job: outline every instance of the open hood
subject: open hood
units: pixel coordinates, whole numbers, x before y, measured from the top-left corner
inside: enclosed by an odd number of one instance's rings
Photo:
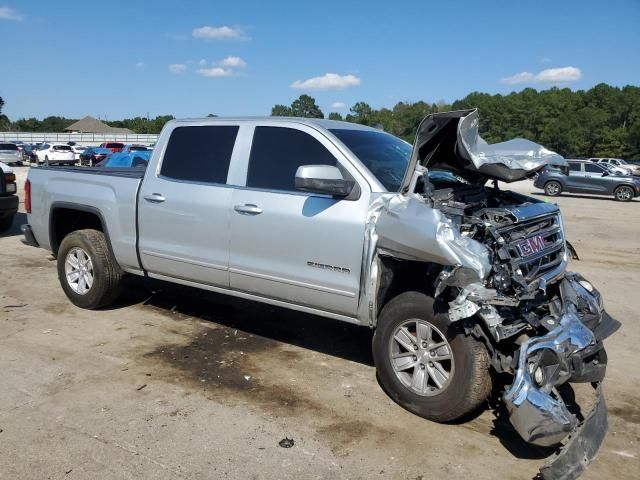
[[[479,123],[477,109],[470,109],[432,114],[426,117],[419,125],[410,161],[400,191],[407,191],[418,165],[430,169],[447,170],[472,183],[483,183],[490,179],[511,182],[530,177],[547,164],[567,165],[562,156],[526,139],[515,139],[490,145],[479,136],[478,131]]]

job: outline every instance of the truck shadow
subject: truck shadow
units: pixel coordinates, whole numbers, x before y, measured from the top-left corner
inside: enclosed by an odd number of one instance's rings
[[[373,366],[371,347],[373,331],[367,328],[313,315],[188,287],[155,280],[136,277],[127,279],[125,292],[120,301],[110,308],[119,308],[135,304],[152,307],[166,314],[179,314],[218,324],[247,333],[367,365]]]
[[[267,340],[280,342],[373,367],[371,348],[373,331],[367,328],[299,312],[156,280],[133,277],[127,279],[125,293],[119,302],[111,307],[115,309],[133,305],[152,308],[156,312],[174,317],[194,318],[204,322],[211,322],[244,333],[257,336]],[[506,407],[499,397],[511,380],[504,376],[495,376],[494,389],[487,403],[452,424],[494,436],[509,453],[519,459],[542,460],[554,453],[556,449],[536,446],[525,442],[511,425]],[[202,339],[196,339],[183,348],[186,355],[178,354],[171,349],[170,356],[183,357],[198,365],[196,370],[201,374],[204,361],[201,357],[208,354],[206,344]],[[487,408],[491,413],[492,419],[481,416]],[[252,347],[245,344],[244,349]]]

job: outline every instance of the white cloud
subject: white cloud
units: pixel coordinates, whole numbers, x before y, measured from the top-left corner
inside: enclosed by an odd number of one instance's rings
[[[342,76],[335,73],[326,73],[325,75],[311,78],[302,81],[298,80],[292,83],[290,87],[295,89],[316,90],[344,89],[346,88],[360,85],[361,79],[356,76],[351,74]]]
[[[192,30],[192,36],[195,38],[207,40],[228,40],[232,39],[239,40],[248,39],[245,33],[241,28],[237,27],[222,26],[218,27],[210,26],[201,26],[203,27],[196,28]]]
[[[197,70],[197,74],[207,77],[226,77],[234,75],[233,70],[220,67],[213,67],[211,68],[205,68]]]
[[[531,82],[535,77],[535,75],[529,72],[521,72],[508,77],[502,78],[501,83],[509,85],[513,85],[522,83]]]
[[[239,68],[243,68],[247,65],[245,61],[241,58],[236,56],[228,56],[218,63],[220,64],[218,65],[225,67]]]
[[[200,59],[198,63],[198,65],[202,66],[206,65],[207,61],[206,59]]]
[[[546,69],[536,75],[535,81],[539,83],[558,83],[571,82],[579,80],[582,78],[582,73],[579,68],[571,66],[566,67]]]
[[[0,6],[0,19],[6,20],[19,21],[24,20],[24,16],[17,11],[9,7],[4,6]]]
[[[170,64],[168,67],[170,72],[175,74],[179,74],[184,72],[185,70],[186,72],[187,66],[184,64]]]
[[[346,108],[346,104],[343,102],[335,102],[331,104],[331,108],[338,109],[342,109]]]
[[[543,70],[536,74],[528,72],[521,72],[509,77],[502,78],[501,83],[508,85],[513,85],[525,83],[562,83],[573,82],[582,79],[582,73],[579,68],[571,66],[564,67],[547,69]]]
[[[134,64],[134,66],[137,68],[143,68],[147,65],[144,62],[140,61],[139,61]]]

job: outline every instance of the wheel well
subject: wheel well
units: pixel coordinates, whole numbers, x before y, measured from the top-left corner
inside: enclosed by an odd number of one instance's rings
[[[561,188],[563,187],[562,183],[558,180],[554,179],[549,179],[544,183],[544,187],[546,187],[548,184],[553,182],[554,183],[558,184],[560,187]]]
[[[63,239],[70,233],[77,230],[86,229],[93,229],[105,233],[100,216],[96,213],[73,208],[57,208],[52,211],[50,225],[51,247],[54,254],[57,254],[58,249]]]
[[[620,188],[622,187],[626,187],[632,189],[630,190],[634,190],[632,186],[627,184],[619,184],[614,188],[614,192]]]
[[[400,294],[407,291],[419,291],[431,296],[434,294],[436,279],[442,270],[443,266],[434,263],[404,260],[388,256],[379,256],[380,264],[379,283],[376,300],[377,308],[377,314],[388,301]]]

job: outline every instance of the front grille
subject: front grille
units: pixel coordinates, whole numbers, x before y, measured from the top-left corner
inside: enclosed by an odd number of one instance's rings
[[[510,256],[514,270],[520,269],[525,280],[530,283],[555,268],[563,261],[565,244],[561,220],[558,213],[555,213],[529,220],[524,220],[502,228],[498,230],[505,242],[505,246]]]

